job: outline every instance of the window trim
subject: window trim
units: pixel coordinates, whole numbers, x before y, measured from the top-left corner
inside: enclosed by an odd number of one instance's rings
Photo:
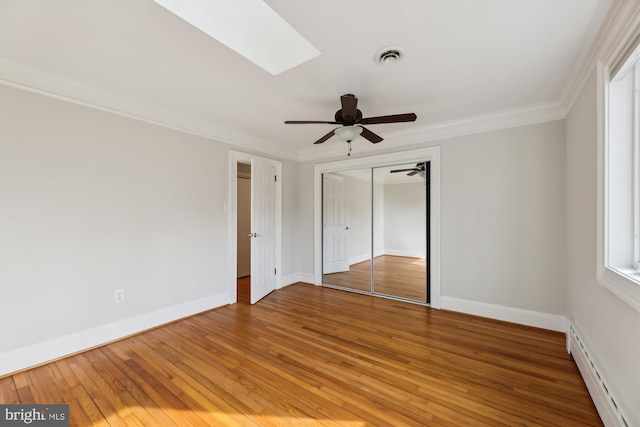
[[[640,273],[640,119],[634,121],[632,132],[633,143],[632,147],[633,153],[633,180],[632,184],[633,188],[633,234],[633,267],[636,273]],[[639,94],[640,88],[640,60],[637,60],[637,64],[633,67],[634,91],[634,98],[632,106],[633,113],[636,117],[640,117],[640,98]]]
[[[609,92],[608,88],[610,81],[609,69],[601,62],[597,63],[597,121],[598,125],[597,146],[597,177],[598,181],[597,198],[598,209],[597,232],[597,282],[640,313],[640,273],[630,268],[627,272],[610,267],[608,259],[609,220],[608,209],[609,205],[607,188],[609,180],[608,161],[608,136],[609,122],[608,118],[609,100]],[[639,192],[640,188],[633,190]]]

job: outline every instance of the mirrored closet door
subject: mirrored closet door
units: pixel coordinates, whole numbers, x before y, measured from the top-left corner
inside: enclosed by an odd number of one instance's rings
[[[374,246],[373,293],[426,303],[428,294],[427,277],[427,171],[428,163],[424,162],[373,168],[375,188],[373,195],[374,199],[373,220],[376,225],[373,235]]]
[[[323,209],[322,216],[323,250],[323,284],[327,286],[425,304],[429,303],[428,261],[429,257],[429,162],[414,162],[404,164],[327,173],[322,176]]]

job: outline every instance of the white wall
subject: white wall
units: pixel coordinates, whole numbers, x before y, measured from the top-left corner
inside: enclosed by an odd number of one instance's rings
[[[441,168],[442,226],[442,294],[448,296],[552,314],[563,314],[565,310],[565,297],[564,166],[564,130],[562,121],[557,121],[452,139],[442,142]]]
[[[300,265],[299,246],[304,243],[300,235],[299,219],[301,207],[299,200],[299,182],[300,166],[298,162],[283,159],[279,159],[282,163],[282,271],[282,277],[287,283],[289,278],[295,278],[297,281],[298,274],[301,272]]]
[[[2,109],[0,116],[0,160],[2,217],[0,221],[2,274],[0,311],[1,351],[8,350],[209,295],[226,292],[222,273],[226,270],[225,247],[219,243],[227,240],[226,215],[222,208],[226,200],[226,189],[219,183],[226,183],[226,147],[202,139],[3,86],[0,90]],[[115,289],[125,289],[125,302],[114,304]]]
[[[374,229],[373,233],[374,249],[374,256],[378,256],[384,254],[385,250],[385,229],[384,188],[384,184],[374,182],[373,195],[373,219]]]
[[[223,209],[228,200],[228,145],[222,143],[12,88],[0,85],[0,351],[5,369],[9,354],[15,356],[35,345],[70,343],[65,337],[83,338],[80,343],[92,342],[88,331],[115,331],[131,319],[144,320],[146,325],[158,318],[150,314],[162,312],[163,319],[193,307],[208,308],[228,302],[227,267],[228,214]],[[283,277],[300,272],[297,255],[298,205],[297,162],[283,161]],[[125,289],[125,302],[114,303],[115,289]]]
[[[384,184],[384,246],[386,254],[415,257],[426,257],[426,188],[422,179],[418,179],[411,183]]]
[[[594,72],[566,118],[566,209],[568,290],[567,295],[567,315],[579,328],[590,349],[591,355],[601,368],[608,386],[618,399],[631,425],[640,425],[640,314],[599,284],[596,279],[597,227],[597,114],[596,80]]]

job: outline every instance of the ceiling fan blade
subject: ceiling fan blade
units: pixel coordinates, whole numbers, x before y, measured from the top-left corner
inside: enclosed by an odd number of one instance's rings
[[[415,121],[418,117],[413,113],[408,113],[404,114],[400,114],[383,116],[364,118],[358,123],[362,124],[381,124],[385,123],[408,122]]]
[[[286,121],[283,123],[288,124],[341,124],[334,121]]]
[[[360,127],[362,128],[362,132],[360,135],[366,139],[373,143],[377,143],[382,142],[383,138],[376,134],[361,126]]]
[[[354,95],[350,94],[345,95],[341,96],[341,101],[342,109],[341,111],[344,122],[351,122],[355,121],[357,113],[357,105],[358,99]]]
[[[315,142],[313,143],[316,144],[320,144],[324,142],[333,136],[334,136],[335,132],[335,131],[338,128],[334,129],[321,138]]]
[[[411,171],[416,172],[418,171],[414,168],[408,168],[410,169],[405,169],[391,170],[390,173],[407,172]]]

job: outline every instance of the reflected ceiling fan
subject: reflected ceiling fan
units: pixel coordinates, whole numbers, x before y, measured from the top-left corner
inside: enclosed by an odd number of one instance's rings
[[[334,121],[285,121],[284,124],[332,124],[341,126],[332,130],[321,138],[314,142],[314,144],[321,144],[336,134],[345,142],[349,143],[360,135],[374,144],[380,142],[384,139],[361,125],[367,125],[415,121],[417,117],[414,113],[401,114],[364,118],[361,111],[357,107],[358,99],[352,94],[346,94],[341,97],[341,109],[337,111],[334,116]]]
[[[390,173],[395,173],[408,172],[406,176],[413,176],[417,174],[418,174],[423,178],[425,177],[426,165],[426,163],[419,163],[413,168],[391,170]]]

